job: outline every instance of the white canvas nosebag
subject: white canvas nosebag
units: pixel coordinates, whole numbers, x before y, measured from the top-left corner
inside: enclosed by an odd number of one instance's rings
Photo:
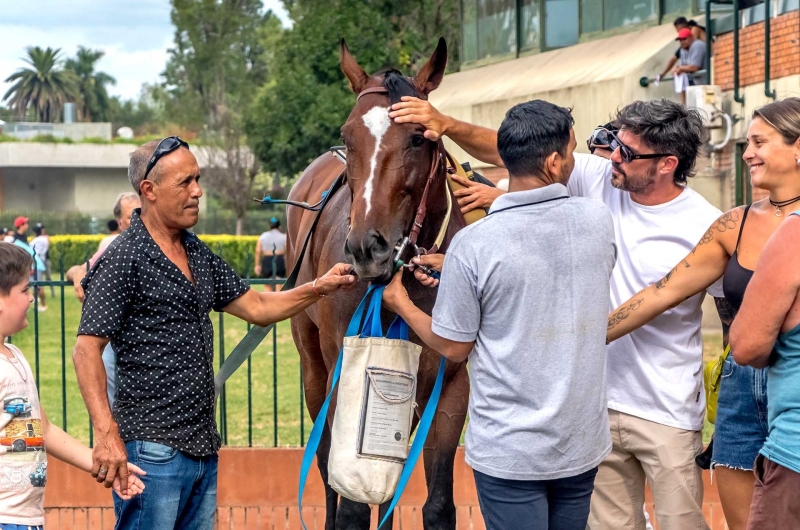
[[[422,348],[408,341],[408,327],[402,319],[396,318],[384,337],[380,317],[382,288],[374,293],[361,333],[344,339],[341,373],[338,385],[337,400],[332,430],[332,441],[328,465],[329,485],[342,496],[357,502],[378,505],[390,500],[393,496],[408,455],[409,440],[414,410],[419,360]]]

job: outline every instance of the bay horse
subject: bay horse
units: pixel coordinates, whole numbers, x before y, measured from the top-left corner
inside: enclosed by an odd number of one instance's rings
[[[466,224],[456,205],[446,222],[448,189],[445,179],[445,164],[440,160],[443,147],[423,137],[424,128],[416,124],[396,124],[387,116],[391,105],[407,95],[425,99],[441,83],[448,58],[445,40],[440,39],[435,51],[415,77],[409,78],[392,69],[369,77],[358,64],[342,39],[340,46],[340,65],[358,99],[341,132],[346,151],[346,166],[331,153],[318,157],[301,175],[289,195],[289,200],[316,203],[341,173],[346,171],[346,185],[332,195],[322,213],[299,272],[298,283],[309,282],[339,262],[351,262],[361,282],[355,290],[324,299],[291,319],[292,334],[301,358],[305,397],[310,416],[315,420],[330,388],[332,374],[349,321],[370,282],[387,283],[393,273],[395,248],[411,232],[422,201],[425,207],[417,241],[420,247],[431,248],[443,223],[447,222],[444,240],[439,251],[444,252],[453,236]],[[422,511],[425,530],[455,530],[456,514],[453,498],[453,462],[467,412],[469,385],[466,365],[448,362],[441,396],[423,454],[428,495]],[[328,486],[327,473],[335,395],[316,457],[326,492],[326,530],[362,530],[370,527],[371,507],[340,497]],[[411,340],[424,348],[419,364],[415,425],[433,389],[441,354],[428,348],[412,333]],[[287,214],[287,265],[293,268],[316,213],[289,207]],[[431,314],[437,291],[423,286],[408,273],[403,280],[410,296],[418,307]],[[385,327],[392,315],[383,315]],[[382,518],[389,503],[379,509]]]

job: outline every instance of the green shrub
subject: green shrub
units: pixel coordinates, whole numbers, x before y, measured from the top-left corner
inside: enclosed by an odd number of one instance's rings
[[[254,257],[257,236],[209,235],[203,234],[198,236],[211,250],[225,259],[237,273],[245,277],[253,275]],[[71,266],[85,263],[95,252],[104,235],[60,235],[50,237],[50,256],[55,276],[58,276],[62,260],[64,271],[68,270]]]

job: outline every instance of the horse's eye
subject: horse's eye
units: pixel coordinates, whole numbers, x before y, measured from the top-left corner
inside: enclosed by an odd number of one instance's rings
[[[411,145],[414,147],[418,147],[422,146],[425,142],[426,138],[422,135],[413,135],[411,141]]]

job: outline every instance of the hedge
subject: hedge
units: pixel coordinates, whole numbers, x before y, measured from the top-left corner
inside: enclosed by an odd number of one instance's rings
[[[225,259],[237,273],[243,276],[253,275],[253,263],[257,236],[208,235],[204,234],[197,236],[209,246],[212,251]],[[57,278],[62,256],[64,271],[75,265],[85,263],[95,252],[104,235],[59,235],[50,237],[50,257],[54,274]]]

